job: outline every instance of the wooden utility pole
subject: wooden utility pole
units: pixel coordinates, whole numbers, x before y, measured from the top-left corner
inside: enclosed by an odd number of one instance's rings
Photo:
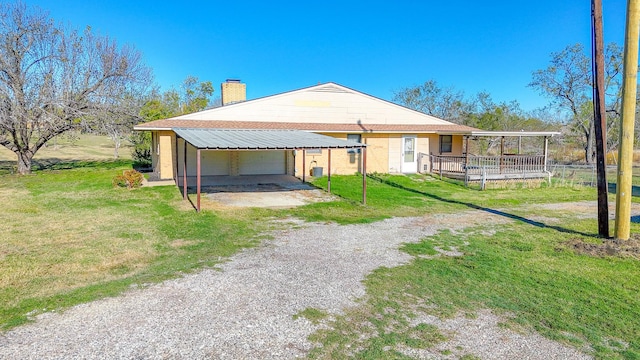
[[[630,236],[632,181],[633,146],[634,134],[634,124],[636,105],[638,53],[640,26],[640,0],[627,0],[627,9],[624,52],[623,75],[622,109],[618,169],[617,173],[616,208],[615,239],[620,240],[628,240]]]
[[[601,237],[608,238],[609,234],[608,188],[606,173],[606,120],[604,86],[605,86],[604,50],[602,11],[602,0],[592,0],[592,63],[593,85],[594,125],[595,129],[596,145],[597,182],[598,214],[598,232]]]

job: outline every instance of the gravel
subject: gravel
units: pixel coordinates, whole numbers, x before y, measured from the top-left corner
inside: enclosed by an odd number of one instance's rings
[[[306,337],[319,328],[303,318],[293,319],[294,315],[311,306],[337,315],[346,308],[357,305],[357,300],[365,295],[365,289],[361,282],[367,274],[382,266],[391,267],[411,261],[411,256],[397,250],[401,243],[418,241],[444,227],[462,227],[465,221],[487,221],[487,213],[469,212],[450,216],[450,223],[432,217],[418,218],[394,218],[371,224],[339,226],[335,224],[303,223],[292,220],[288,230],[275,232],[273,240],[265,241],[261,246],[241,252],[216,269],[209,269],[177,279],[139,289],[133,289],[120,296],[80,305],[61,313],[48,312],[37,317],[37,321],[0,335],[0,359],[224,359],[287,359],[305,356],[314,345]],[[549,359],[580,353],[538,336],[524,346],[517,347],[523,335],[508,337],[513,331],[501,328],[499,346],[513,348],[515,352],[502,352],[510,358]],[[461,331],[462,337],[455,335],[455,328],[441,323],[456,344],[474,354],[479,345],[459,345],[455,341],[469,337],[476,339],[490,327],[494,317],[476,331]],[[415,357],[438,358],[437,354],[413,353]],[[488,358],[500,358],[481,351],[476,355]],[[481,314],[476,320],[487,317]]]

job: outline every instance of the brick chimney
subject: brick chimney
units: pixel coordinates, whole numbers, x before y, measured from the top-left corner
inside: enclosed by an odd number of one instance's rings
[[[240,102],[246,101],[246,84],[242,83],[239,79],[228,79],[223,83],[221,85],[221,94],[222,106],[235,103]]]

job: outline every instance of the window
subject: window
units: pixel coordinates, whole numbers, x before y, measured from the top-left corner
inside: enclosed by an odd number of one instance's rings
[[[452,135],[440,135],[440,153],[451,153],[452,151]]]
[[[322,152],[322,149],[318,148],[319,149],[308,149],[306,150],[306,154],[320,154],[321,156]]]
[[[356,142],[361,143],[361,134],[347,134],[347,140]],[[357,149],[347,149],[347,153],[360,153],[360,149],[359,148]]]

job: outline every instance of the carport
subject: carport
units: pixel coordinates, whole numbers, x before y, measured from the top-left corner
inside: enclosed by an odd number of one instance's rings
[[[362,202],[366,205],[366,145],[357,142],[339,139],[314,133],[297,130],[267,130],[245,129],[209,129],[187,128],[173,128],[176,135],[176,150],[178,146],[178,139],[183,139],[184,146],[182,159],[183,195],[184,200],[188,200],[187,191],[188,184],[187,177],[187,166],[188,160],[187,143],[196,149],[195,159],[196,165],[196,209],[199,213],[201,206],[202,166],[203,151],[221,152],[236,151],[254,151],[269,152],[293,150],[302,152],[302,182],[306,182],[306,151],[312,149],[328,149],[328,155],[328,191],[331,192],[331,149],[362,149]],[[181,163],[176,151],[176,164]]]

